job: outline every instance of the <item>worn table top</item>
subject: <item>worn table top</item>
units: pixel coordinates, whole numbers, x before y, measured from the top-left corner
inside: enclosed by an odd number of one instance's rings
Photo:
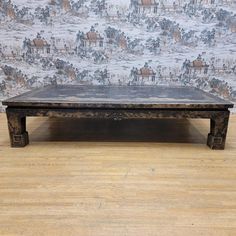
[[[213,109],[223,109],[233,107],[233,104],[196,88],[190,87],[178,87],[156,86],[109,86],[75,85],[58,85],[56,86],[48,86],[28,92],[18,96],[3,101],[3,105],[18,107],[52,107],[75,108],[79,107],[84,108],[150,108],[166,108]]]

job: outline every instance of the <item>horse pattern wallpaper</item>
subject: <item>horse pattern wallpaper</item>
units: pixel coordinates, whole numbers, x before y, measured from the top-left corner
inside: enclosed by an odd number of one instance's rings
[[[131,86],[136,85],[183,85],[197,87],[231,101],[236,102],[236,0],[143,0],[0,0],[0,100],[16,95],[34,88],[50,84],[92,84],[99,85],[110,84]],[[0,107],[1,112],[5,107]]]

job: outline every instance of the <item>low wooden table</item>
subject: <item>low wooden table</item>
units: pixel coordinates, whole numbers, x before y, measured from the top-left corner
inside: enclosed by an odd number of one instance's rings
[[[125,119],[134,119],[181,118],[206,118],[211,120],[210,131],[208,135],[207,144],[211,149],[224,149],[230,112],[227,108],[232,108],[233,104],[196,88],[190,87],[141,86],[98,86],[76,85],[58,85],[54,86],[49,86],[29,92],[23,94],[3,101],[3,104],[8,106],[6,110],[10,137],[12,147],[25,147],[29,142],[28,134],[26,130],[26,116],[72,117],[81,118],[87,118],[110,119],[118,120]]]

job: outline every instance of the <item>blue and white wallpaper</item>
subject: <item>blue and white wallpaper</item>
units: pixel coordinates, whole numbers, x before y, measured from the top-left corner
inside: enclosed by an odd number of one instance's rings
[[[165,0],[26,0],[0,0],[0,100],[10,97],[31,89],[53,83],[64,84],[120,84],[129,86],[149,84],[154,86],[159,84],[196,86],[204,90],[236,102],[236,0]]]

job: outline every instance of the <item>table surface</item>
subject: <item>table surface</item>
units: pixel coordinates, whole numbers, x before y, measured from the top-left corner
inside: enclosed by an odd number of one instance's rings
[[[98,86],[90,85],[56,85],[54,86],[48,86],[28,92],[18,96],[3,101],[3,105],[18,107],[47,107],[76,108],[173,108],[211,109],[223,109],[233,107],[233,104],[227,101],[212,95],[194,87],[160,86],[108,86],[96,85]]]

